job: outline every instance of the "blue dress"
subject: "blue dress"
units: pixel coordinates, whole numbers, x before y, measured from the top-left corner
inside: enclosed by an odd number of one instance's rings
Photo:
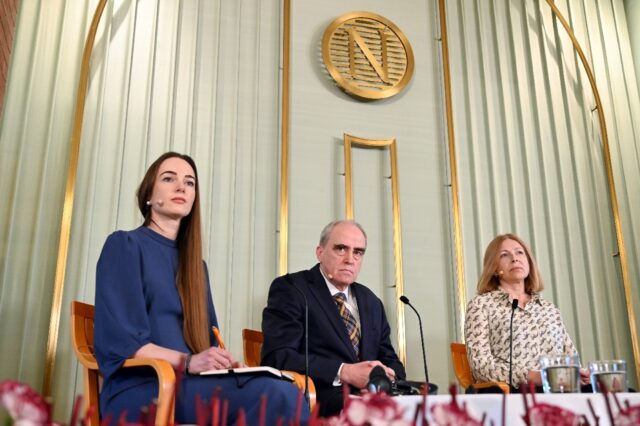
[[[166,238],[144,226],[132,231],[117,231],[108,237],[97,265],[94,344],[97,360],[104,379],[100,400],[100,411],[102,418],[110,413],[114,422],[126,409],[128,421],[138,420],[141,407],[147,407],[158,394],[157,377],[151,368],[120,368],[123,362],[145,344],[151,343],[185,353],[190,352],[182,333],[182,308],[175,281],[178,261],[177,242]],[[195,401],[198,394],[205,402],[219,389],[221,398],[229,401],[229,421],[233,423],[240,408],[244,408],[248,424],[257,424],[261,395],[267,394],[267,424],[275,424],[280,416],[290,419],[294,419],[298,390],[294,385],[278,379],[261,376],[185,376],[177,387],[175,419],[179,423],[196,423]],[[209,324],[218,326],[208,281],[207,292]],[[308,407],[302,409],[303,422],[308,419]]]

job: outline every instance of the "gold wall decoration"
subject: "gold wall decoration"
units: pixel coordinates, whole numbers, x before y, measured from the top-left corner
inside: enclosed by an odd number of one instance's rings
[[[69,160],[61,225],[53,296],[50,320],[42,393],[46,396],[50,396],[51,392],[53,374],[55,363],[65,276],[75,193],[75,187],[85,104],[88,87],[90,62],[96,34],[107,0],[100,0],[96,8],[85,43],[82,59],[76,99],[73,130],[70,145]]]
[[[446,15],[445,0],[439,0],[439,7],[443,76],[443,82],[444,90],[448,145],[449,149],[449,163],[451,190],[452,212],[457,292],[458,316],[458,332],[462,341],[464,341],[464,322],[466,302],[466,288],[465,281],[461,218],[459,198],[459,191],[457,175],[457,163],[453,114],[452,87],[451,79]]]
[[[395,139],[373,140],[356,137],[348,134],[344,134],[345,190],[345,218],[353,219],[352,161],[352,146],[359,146],[373,148],[389,148],[390,155],[392,202],[395,278],[397,325],[398,355],[403,364],[406,364],[406,346],[404,306],[399,299],[404,293],[403,278],[403,264],[399,196],[399,184],[397,164],[397,145]]]
[[[283,62],[282,80],[281,133],[280,190],[279,221],[279,230],[278,275],[280,276],[288,273],[288,208],[289,178],[288,174],[289,164],[289,82],[290,68],[289,64],[290,60],[290,0],[283,0],[283,44],[282,48]]]
[[[376,100],[393,96],[405,88],[413,75],[414,63],[412,48],[407,38],[397,26],[386,18],[371,12],[349,12],[335,19],[325,30],[322,42],[323,61],[328,71],[341,89],[359,98]]]

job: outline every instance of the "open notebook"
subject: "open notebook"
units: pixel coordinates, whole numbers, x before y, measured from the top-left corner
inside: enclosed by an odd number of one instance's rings
[[[268,366],[261,366],[257,367],[248,367],[227,369],[209,370],[200,373],[200,375],[217,375],[240,374],[252,374],[272,376],[293,382],[294,378],[289,374]]]

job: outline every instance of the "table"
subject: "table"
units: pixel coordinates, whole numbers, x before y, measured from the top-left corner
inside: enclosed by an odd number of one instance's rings
[[[562,407],[578,414],[586,414],[590,424],[595,424],[595,420],[588,407],[587,401],[590,400],[596,413],[599,417],[600,426],[610,425],[604,398],[602,394],[535,394],[536,403],[545,403]],[[477,420],[482,419],[483,414],[486,413],[485,425],[489,425],[492,420],[495,426],[502,426],[502,404],[503,396],[498,394],[477,394],[473,395],[458,395],[457,400],[459,405],[465,404],[470,415]],[[506,395],[506,404],[505,425],[524,425],[522,418],[525,412],[523,396],[519,394]],[[412,421],[418,405],[422,400],[422,396],[400,396],[394,398],[399,405],[405,409],[404,418]],[[431,421],[431,407],[437,404],[451,403],[451,395],[436,395],[427,397],[428,414],[427,419]],[[622,405],[626,400],[633,406],[640,406],[640,393],[618,393],[617,396]],[[613,413],[615,416],[619,411],[611,398]],[[531,395],[527,396],[529,405],[531,405]]]

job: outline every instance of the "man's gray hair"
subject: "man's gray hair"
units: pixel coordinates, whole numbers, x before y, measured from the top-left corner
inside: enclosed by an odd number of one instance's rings
[[[321,232],[320,236],[319,245],[324,247],[328,241],[331,233],[333,229],[337,226],[341,224],[350,224],[356,226],[362,233],[365,239],[365,244],[367,241],[367,235],[364,229],[359,223],[354,220],[347,220],[341,219],[339,220],[335,220],[326,225]]]

